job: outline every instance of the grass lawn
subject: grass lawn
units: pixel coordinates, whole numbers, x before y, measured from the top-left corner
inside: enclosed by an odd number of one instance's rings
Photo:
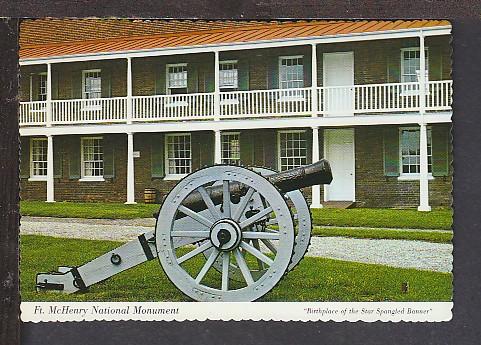
[[[389,209],[375,209],[359,208],[357,209],[320,209],[312,210],[313,221],[315,225],[366,227],[395,228],[440,229],[451,229],[452,219],[452,209],[435,209],[430,212],[421,212],[411,209],[407,210]],[[88,218],[126,219],[139,218],[148,218],[160,208],[158,204],[146,204],[126,205],[119,203],[71,203],[67,202],[47,203],[40,201],[21,201],[21,215],[37,216]]]
[[[451,243],[453,235],[452,232],[442,231],[430,231],[426,230],[412,231],[401,230],[379,229],[369,229],[347,228],[329,228],[315,227],[312,233],[316,236],[337,236],[355,238],[384,239],[395,239],[412,240],[433,242],[440,243]]]
[[[306,257],[295,270],[291,272],[268,294],[261,300],[266,301],[450,301],[452,296],[452,274],[407,269],[392,268],[386,266],[356,263],[334,260]],[[34,287],[35,273],[51,271],[60,265],[79,265],[119,245],[117,242],[68,239],[28,235],[23,235],[21,239],[21,293],[23,301],[183,301],[190,300],[177,290],[164,274],[157,260],[153,260],[120,274],[90,288],[89,292],[70,295],[53,292],[36,293]],[[401,293],[402,282],[409,282],[409,292]],[[195,257],[193,264],[202,265],[202,259]]]

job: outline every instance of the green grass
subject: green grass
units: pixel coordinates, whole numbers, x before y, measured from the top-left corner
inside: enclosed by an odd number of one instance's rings
[[[400,239],[407,240],[424,241],[440,243],[451,243],[453,235],[452,232],[419,230],[421,231],[392,230],[388,229],[370,229],[348,228],[331,228],[315,227],[312,233],[316,236],[328,236],[343,237],[358,238],[381,239]]]
[[[412,209],[374,209],[364,208],[342,209],[330,209],[326,208],[312,210],[313,221],[315,225],[323,225],[334,226],[384,228],[401,228],[424,229],[451,229],[452,221],[452,209],[434,209],[430,212],[422,212]]]
[[[379,265],[365,264],[326,259],[307,257],[270,292],[261,300],[266,301],[450,301],[452,297],[452,274],[396,268]],[[61,265],[79,265],[119,245],[117,242],[68,239],[28,235],[23,235],[21,239],[21,295],[23,301],[184,301],[189,300],[166,278],[156,259],[124,272],[90,288],[88,292],[69,295],[53,292],[35,293],[34,282],[36,273],[50,271]],[[402,282],[409,282],[409,292],[401,293]],[[201,258],[192,259],[194,267],[202,264]]]
[[[394,209],[377,209],[360,208],[356,209],[318,209],[312,211],[314,225],[332,225],[330,226],[397,228],[440,229],[451,229],[452,219],[452,211],[448,209],[435,209],[430,212],[421,212],[411,209],[404,210]],[[28,216],[39,216],[85,218],[127,219],[138,218],[150,218],[154,212],[158,211],[160,205],[154,204],[146,204],[126,205],[119,203],[80,203],[66,202],[46,203],[42,201],[21,201],[21,214]]]

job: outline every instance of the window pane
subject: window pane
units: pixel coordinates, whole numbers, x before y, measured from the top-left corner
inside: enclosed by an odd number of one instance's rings
[[[100,177],[104,175],[103,168],[104,164],[103,159],[103,138],[82,138],[82,154],[83,176],[88,177],[96,176]]]
[[[306,151],[307,153],[306,140],[306,132],[280,132],[279,136],[280,154],[280,169],[281,171],[290,169],[305,165],[307,162]]]
[[[281,58],[279,67],[280,85],[282,89],[291,88],[300,88],[304,87],[303,61],[302,56],[297,58]]]
[[[412,129],[401,129],[401,155],[402,173],[420,173],[420,130],[414,128]],[[432,129],[428,128],[427,133],[427,137],[428,141],[427,145],[428,157],[428,172],[431,173],[432,171],[432,147],[431,130]]]
[[[239,165],[240,161],[240,137],[239,133],[227,133],[222,135],[222,163],[232,165]]]
[[[47,139],[41,138],[37,139],[32,139],[31,144],[32,144],[31,159],[31,172],[32,176],[47,176]]]
[[[167,153],[167,170],[169,174],[187,174],[191,172],[191,138],[189,133],[184,135],[169,135],[166,137]]]

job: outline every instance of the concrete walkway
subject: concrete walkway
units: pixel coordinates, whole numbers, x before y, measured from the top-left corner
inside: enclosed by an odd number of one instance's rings
[[[312,256],[367,263],[374,263],[396,267],[411,268],[443,272],[452,272],[452,244],[434,243],[419,241],[376,239],[362,239],[339,237],[312,237],[311,244],[307,255]],[[144,219],[122,220],[66,218],[22,217],[20,234],[30,234],[60,237],[102,240],[127,241],[135,238],[140,234],[152,230],[155,225],[155,219]]]

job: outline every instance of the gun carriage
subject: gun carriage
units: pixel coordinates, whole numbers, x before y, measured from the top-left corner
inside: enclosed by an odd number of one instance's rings
[[[331,168],[325,159],[312,164],[278,173],[264,168],[248,168],[237,166],[217,165],[201,169],[182,179],[165,198],[156,217],[155,230],[142,234],[136,239],[110,251],[81,266],[75,267],[60,266],[57,272],[39,273],[36,278],[36,290],[59,290],[65,293],[81,291],[114,275],[157,257],[166,275],[178,289],[195,301],[252,301],[258,299],[273,289],[283,276],[299,263],[307,251],[310,241],[312,222],[309,207],[300,189],[318,184],[329,184],[332,180]],[[204,260],[191,260],[200,257]]]

